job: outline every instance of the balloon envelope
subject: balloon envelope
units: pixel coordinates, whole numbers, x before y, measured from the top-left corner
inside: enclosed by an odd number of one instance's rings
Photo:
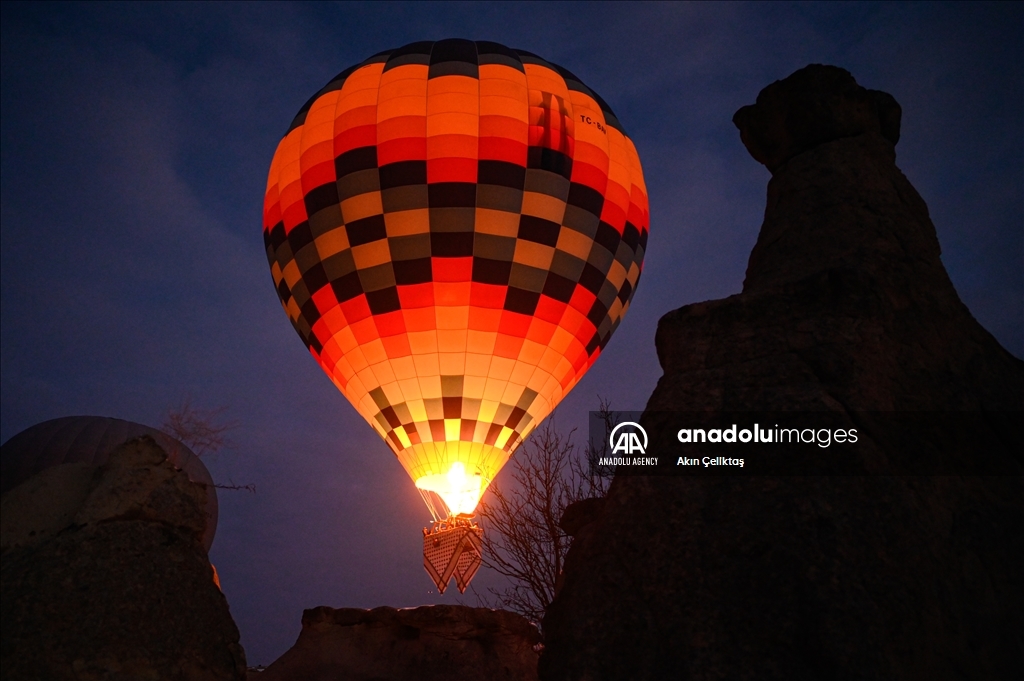
[[[97,466],[106,463],[111,452],[126,441],[145,435],[152,437],[167,453],[169,461],[188,475],[189,479],[206,486],[207,499],[205,509],[208,521],[202,542],[209,552],[215,535],[218,517],[218,501],[212,477],[203,463],[186,445],[163,432],[144,425],[119,419],[96,416],[71,416],[46,421],[35,425],[13,436],[0,449],[0,491],[4,494],[34,475],[52,466],[69,463],[84,463]]]
[[[628,308],[641,272],[648,232],[647,194],[637,151],[607,104],[570,72],[535,55],[488,42],[445,40],[417,43],[380,53],[340,73],[302,107],[277,149],[271,165],[264,205],[264,239],[273,279],[286,313],[316,362],[389,445],[419,489],[439,493],[451,512],[471,512],[489,483],[529,432],[553,409],[596,360]]]

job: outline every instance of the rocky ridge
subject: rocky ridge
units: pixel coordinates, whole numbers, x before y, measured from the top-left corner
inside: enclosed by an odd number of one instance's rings
[[[168,462],[165,451],[147,436],[123,444],[100,466],[77,463],[54,466],[29,479],[3,495],[0,510],[0,585],[3,634],[0,650],[4,679],[245,679],[245,657],[224,596],[214,582],[214,572],[202,543],[206,525],[206,490]]]
[[[683,307],[662,317],[655,342],[664,374],[647,405],[648,412],[824,411],[853,419],[863,412],[979,413],[970,434],[957,419],[935,420],[934,452],[964,464],[957,442],[976,440],[987,444],[969,454],[991,460],[1002,476],[694,477],[619,477],[598,514],[575,531],[560,590],[547,613],[541,679],[840,679],[851,678],[1008,679],[1024,677],[1024,597],[1018,576],[1024,572],[1024,492],[1019,425],[1024,404],[1024,366],[977,323],[957,295],[939,258],[940,248],[925,203],[895,164],[901,110],[891,95],[865,90],[843,69],[815,64],[763,89],[754,105],[740,109],[734,120],[751,155],[772,170],[763,225],[749,261],[742,294]],[[894,430],[867,422],[864,473],[891,470],[909,455]]]
[[[535,648],[540,639],[537,629],[522,617],[506,611],[447,605],[435,605],[404,609],[381,607],[372,610],[320,607],[303,612],[301,632],[294,646],[257,677],[262,681],[336,680],[355,681],[445,680],[454,678],[487,681],[536,679],[537,655]]]

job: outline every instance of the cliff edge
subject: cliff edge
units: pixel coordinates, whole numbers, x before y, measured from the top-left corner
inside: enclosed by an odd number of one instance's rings
[[[965,455],[954,444],[974,437],[989,443],[981,454],[1011,473],[997,476],[637,477],[616,477],[595,520],[576,531],[559,591],[544,620],[545,644],[539,668],[541,679],[1011,679],[1024,677],[1024,600],[1019,575],[1024,573],[1024,486],[1022,482],[1024,362],[1012,356],[975,320],[957,295],[941,262],[939,244],[924,201],[895,164],[902,112],[893,96],[860,87],[847,71],[813,64],[767,87],[734,117],[744,145],[771,172],[764,221],[750,257],[742,294],[674,309],[661,319],[655,340],[663,374],[646,411],[781,411],[971,413],[977,416],[968,434],[959,419],[937,419],[933,441],[954,463]],[[866,423],[867,441],[883,463],[897,464],[907,455],[897,432]]]

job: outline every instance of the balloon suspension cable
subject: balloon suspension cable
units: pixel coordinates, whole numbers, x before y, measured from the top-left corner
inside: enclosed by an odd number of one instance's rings
[[[419,488],[417,489],[431,514],[434,524],[451,515],[447,506],[437,493]]]
[[[442,532],[459,528],[482,529],[475,521],[475,516],[468,514],[454,514],[440,519],[436,519],[432,522],[430,527],[423,528],[424,536],[435,534]]]

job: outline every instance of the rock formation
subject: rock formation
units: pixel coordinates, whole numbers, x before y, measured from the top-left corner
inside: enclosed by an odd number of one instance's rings
[[[406,609],[381,607],[370,610],[320,607],[303,612],[301,633],[294,646],[258,676],[261,681],[403,681],[409,679],[427,681],[455,679],[497,681],[528,681],[536,678],[537,656],[534,647],[540,639],[537,629],[523,618],[510,612],[462,606],[435,605]]]
[[[187,445],[163,432],[142,424],[109,417],[83,415],[57,418],[36,424],[20,432],[5,442],[0,450],[0,495],[4,495],[13,488],[50,467],[62,464],[79,463],[97,466],[107,462],[111,452],[129,440],[148,435],[164,450],[169,461],[188,475],[189,479],[204,486],[207,494],[205,510],[208,517],[203,542],[207,552],[211,548],[216,530],[218,515],[218,502],[214,481],[202,461]]]
[[[144,437],[124,443],[102,466],[74,463],[51,467],[4,494],[0,505],[0,617],[3,629],[0,651],[4,679],[155,679],[224,680],[245,678],[245,657],[226,600],[214,582],[214,574],[201,540],[206,529],[206,490],[168,462],[165,453],[152,438]]]
[[[981,415],[968,434],[956,418],[936,422],[936,444],[974,438],[990,443],[978,456],[992,457],[1003,476],[691,477],[618,477],[594,520],[575,530],[559,593],[547,612],[540,677],[549,681],[575,679],[1024,679],[1024,532],[1024,487],[1021,480],[1024,366],[977,323],[958,297],[939,259],[939,245],[925,203],[894,163],[901,111],[892,96],[863,89],[842,69],[814,64],[766,88],[733,118],[750,153],[771,170],[765,216],[740,295],[683,307],[662,317],[655,342],[664,374],[647,405],[648,415],[661,411],[973,412]],[[865,424],[867,443],[883,466],[898,466],[905,454],[896,432]]]

